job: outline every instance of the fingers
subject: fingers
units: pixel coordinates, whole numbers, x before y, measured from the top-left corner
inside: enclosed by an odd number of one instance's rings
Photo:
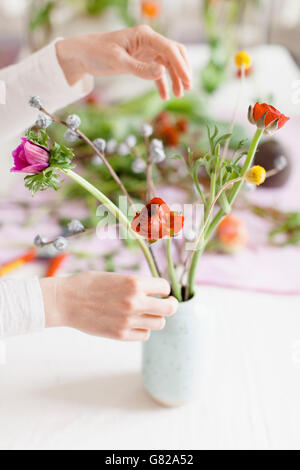
[[[142,316],[137,316],[133,318],[132,319],[132,324],[133,328],[131,329],[142,329],[146,330],[157,331],[161,330],[165,327],[166,321],[164,317],[148,315],[140,315]]]
[[[188,60],[183,46],[179,49],[178,45],[174,42],[151,30],[147,32],[149,44],[165,59],[169,66],[174,69],[179,78],[182,82],[185,88],[189,88],[191,84],[191,73],[190,68],[188,64]]]
[[[175,97],[179,98],[183,96],[184,92],[183,85],[179,77],[176,73],[173,67],[170,67],[169,72],[171,77],[172,83],[173,92]]]
[[[169,296],[170,292],[170,286],[169,282],[165,279],[161,278],[156,278],[145,276],[132,276],[137,292],[138,291],[150,296],[155,295],[163,297]]]
[[[169,87],[167,77],[165,72],[164,72],[161,78],[157,80],[156,79],[156,84],[158,91],[160,95],[163,100],[169,100],[170,97],[169,92]]]
[[[188,58],[186,48],[182,44],[178,43],[177,42],[177,46],[185,62],[186,66],[187,66],[190,73],[191,74],[192,72],[191,65]]]
[[[165,299],[159,299],[151,297],[146,297],[140,307],[140,313],[152,315],[156,316],[167,317],[173,315],[176,311],[178,307],[178,301],[174,297],[170,297]]]
[[[143,342],[148,340],[150,336],[150,331],[148,330],[139,329],[135,329],[129,331],[126,338],[125,337],[125,341],[136,341]]]

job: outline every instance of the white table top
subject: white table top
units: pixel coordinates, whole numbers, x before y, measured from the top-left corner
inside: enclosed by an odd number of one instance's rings
[[[197,401],[178,409],[164,409],[155,404],[143,390],[140,373],[140,345],[123,343],[90,337],[71,330],[57,329],[26,337],[13,338],[0,345],[0,360],[6,345],[7,363],[0,366],[0,449],[179,449],[300,448],[300,297],[275,296],[232,290],[202,287],[202,302],[216,313],[216,357],[211,376]],[[1,146],[1,174],[8,174],[9,163],[3,157],[13,145]],[[291,61],[289,71],[285,68],[285,77],[298,78],[298,71]],[[285,64],[286,54],[281,48],[274,57],[277,68],[282,71],[276,58],[280,57],[281,64]],[[266,70],[261,70],[259,75],[272,74],[269,62]],[[225,93],[221,108],[225,108],[229,96]],[[289,102],[292,111],[297,114],[300,109]]]
[[[30,336],[7,340],[7,364],[0,366],[0,414],[1,418],[0,437],[0,449],[179,449],[300,448],[300,297],[289,298],[204,287],[202,291],[202,303],[216,313],[216,357],[211,376],[198,400],[178,409],[162,409],[151,400],[143,389],[140,373],[141,345],[94,338],[71,330],[57,329]]]

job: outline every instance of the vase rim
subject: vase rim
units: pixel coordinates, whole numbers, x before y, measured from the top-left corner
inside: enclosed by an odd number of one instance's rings
[[[199,289],[198,286],[195,290],[195,291],[194,295],[190,298],[188,300],[179,302],[179,305],[189,305],[193,303],[193,301],[194,301],[198,298],[199,294]]]

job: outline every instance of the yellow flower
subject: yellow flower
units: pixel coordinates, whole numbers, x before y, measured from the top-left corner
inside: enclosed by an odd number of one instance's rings
[[[240,51],[240,52],[236,54],[235,59],[236,66],[240,69],[241,69],[243,65],[246,71],[247,70],[251,67],[252,63],[252,61],[251,57],[248,52],[244,51]]]
[[[266,171],[262,166],[256,165],[255,165],[246,172],[245,177],[246,181],[249,183],[257,185],[261,185],[265,181],[266,177]]]

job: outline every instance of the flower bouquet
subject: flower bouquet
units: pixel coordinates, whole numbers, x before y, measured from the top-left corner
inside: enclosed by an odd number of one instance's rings
[[[145,142],[146,155],[136,155],[136,163],[146,175],[147,187],[146,198],[143,204],[139,206],[135,203],[117,174],[111,166],[106,154],[107,144],[101,137],[91,142],[80,129],[80,117],[70,114],[64,122],[46,110],[39,97],[32,97],[29,102],[42,113],[38,118],[35,127],[27,132],[26,138],[22,138],[21,143],[13,153],[14,165],[11,171],[26,173],[25,185],[33,193],[50,188],[59,190],[61,178],[67,176],[89,193],[107,209],[120,227],[120,238],[134,239],[140,248],[147,262],[152,276],[162,276],[160,264],[154,255],[153,249],[158,242],[165,245],[167,270],[163,275],[170,281],[172,293],[180,303],[178,313],[168,320],[164,330],[153,333],[144,347],[144,383],[150,394],[164,404],[177,405],[193,397],[197,392],[197,386],[203,373],[212,324],[210,315],[199,304],[200,292],[196,290],[196,273],[200,258],[219,225],[230,212],[235,201],[245,182],[260,186],[274,170],[268,172],[259,165],[252,165],[258,145],[264,133],[272,133],[284,126],[288,118],[272,106],[265,103],[257,103],[248,110],[249,121],[257,127],[248,150],[241,141],[233,154],[227,157],[228,144],[231,134],[220,134],[217,127],[213,130],[207,127],[209,146],[205,155],[195,159],[191,151],[187,151],[187,155],[175,155],[185,167],[197,194],[196,201],[191,205],[185,205],[183,213],[173,210],[158,194],[152,178],[153,166],[166,158],[162,142],[153,136],[153,127],[145,123],[141,128],[141,135]],[[123,194],[118,205],[74,170],[76,160],[73,150],[49,139],[47,129],[53,121],[66,127],[65,137],[67,141],[83,140],[104,164]],[[175,266],[172,242],[174,238],[183,240],[185,252],[184,264],[180,266]],[[201,218],[195,222],[192,236],[185,233],[184,226],[200,207]],[[210,184],[208,192],[199,183],[199,169],[206,172]],[[64,249],[68,239],[61,237],[54,241],[56,249]],[[127,144],[131,146],[134,154],[135,139],[128,139]],[[44,241],[39,238],[36,243],[43,247]],[[76,227],[73,234],[85,231]]]

